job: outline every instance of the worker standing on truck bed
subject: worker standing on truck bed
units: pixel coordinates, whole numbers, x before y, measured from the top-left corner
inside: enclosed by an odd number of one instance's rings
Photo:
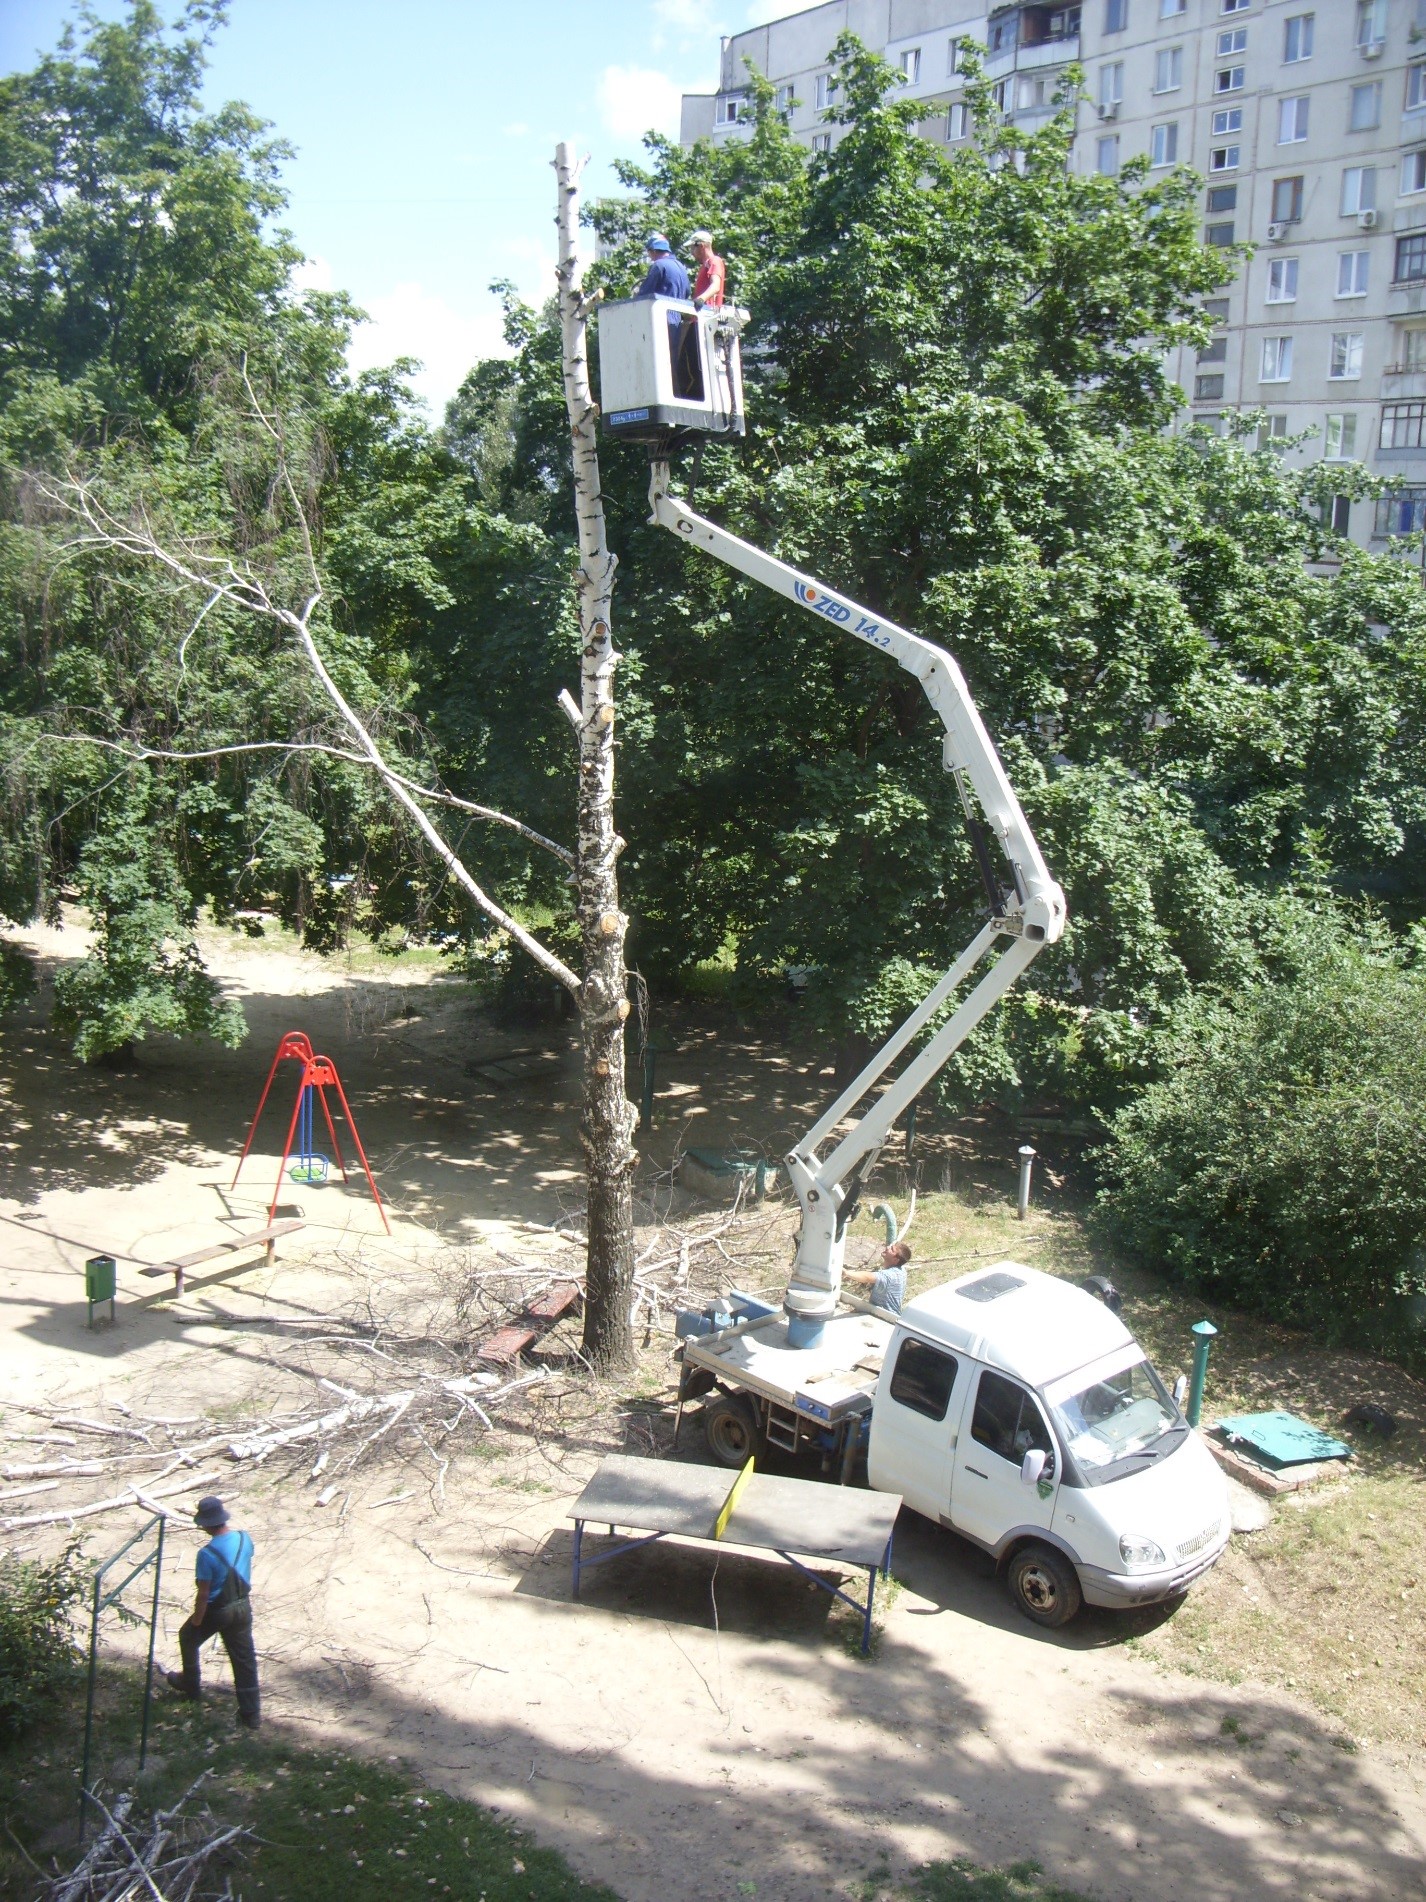
[[[895,1242],[883,1248],[880,1267],[874,1270],[844,1270],[843,1278],[847,1283],[869,1286],[868,1301],[870,1305],[894,1313],[900,1313],[906,1296],[907,1273],[906,1268],[911,1256],[910,1246],[904,1242]]]
[[[725,301],[726,287],[726,262],[713,248],[712,234],[706,230],[699,230],[692,234],[690,241],[697,266],[693,287],[693,301],[699,309],[721,309]]]
[[[667,237],[655,232],[646,240],[645,248],[648,265],[645,277],[635,294],[635,298],[661,298],[684,302],[690,301],[691,287],[687,270],[673,254]]]

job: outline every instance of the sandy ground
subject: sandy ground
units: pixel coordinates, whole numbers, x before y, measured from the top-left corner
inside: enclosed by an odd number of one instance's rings
[[[1048,1635],[1017,1618],[977,1552],[906,1514],[895,1567],[904,1584],[870,1664],[851,1655],[821,1593],[775,1561],[662,1545],[617,1561],[587,1580],[583,1604],[570,1604],[568,1508],[603,1449],[664,1450],[666,1414],[611,1405],[598,1433],[508,1435],[452,1466],[439,1508],[425,1466],[399,1441],[328,1510],[315,1509],[316,1485],[242,1467],[222,1472],[260,1546],[256,1615],[271,1718],[408,1760],[431,1780],[518,1817],[632,1902],[846,1896],[873,1870],[959,1853],[992,1863],[1033,1856],[1059,1879],[1105,1898],[1417,1898],[1426,1888],[1426,1796],[1418,1764],[1345,1742],[1338,1726],[1251,1682],[1229,1689],[1154,1669],[1133,1654],[1133,1627],[1102,1613]],[[247,1008],[254,1034],[240,1053],[144,1049],[134,1070],[84,1073],[33,1018],[0,1039],[0,1252],[7,1319],[0,1402],[264,1415],[294,1397],[268,1346],[275,1324],[349,1310],[379,1290],[390,1307],[420,1302],[425,1281],[489,1250],[541,1247],[519,1223],[552,1220],[574,1183],[574,1067],[563,1039],[498,1035],[441,984],[347,979],[301,958],[224,949],[219,967]],[[277,1165],[270,1141],[234,1196],[226,1185],[277,1034],[299,1026],[336,1059],[394,1212],[391,1238],[358,1188],[282,1193],[309,1221],[275,1266],[193,1288],[182,1303],[143,1307],[138,1264],[261,1222]],[[739,1126],[774,1139],[819,1084],[780,1059],[712,1045],[699,1054],[717,1090],[671,1079],[719,1136]],[[122,1254],[120,1322],[88,1334],[77,1270],[99,1247]],[[179,1532],[163,1607],[168,1654],[185,1608],[188,1534]],[[510,1047],[546,1049],[515,1085],[479,1072]],[[131,1521],[122,1512],[97,1523],[92,1550],[118,1542]],[[73,953],[68,935],[38,947],[49,957]]]

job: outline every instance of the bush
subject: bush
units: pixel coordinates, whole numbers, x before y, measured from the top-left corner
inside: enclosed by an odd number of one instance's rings
[[[60,1558],[47,1563],[0,1556],[0,1742],[9,1742],[20,1736],[58,1700],[79,1670],[79,1652],[71,1633],[70,1606],[86,1592],[87,1578],[76,1546],[71,1546]]]
[[[1176,1280],[1224,1299],[1343,1339],[1372,1311],[1426,1287],[1426,1119],[1426,980],[1380,940],[1353,940],[1309,920],[1304,940],[1287,947],[1295,968],[1240,992],[1209,1018],[1197,1046],[1173,1076],[1152,1086],[1114,1119],[1103,1163],[1102,1209],[1119,1241]]]

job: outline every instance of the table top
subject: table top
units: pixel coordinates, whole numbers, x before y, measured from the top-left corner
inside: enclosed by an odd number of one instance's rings
[[[862,1566],[881,1564],[902,1502],[901,1496],[754,1472],[738,1500],[721,1544],[784,1551]],[[729,1469],[615,1455],[605,1458],[566,1517],[573,1520],[712,1541],[716,1519],[738,1475]]]

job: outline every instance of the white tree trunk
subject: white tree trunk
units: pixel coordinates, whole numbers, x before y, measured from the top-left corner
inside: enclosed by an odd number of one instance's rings
[[[588,1185],[588,1250],[584,1347],[594,1366],[604,1372],[633,1361],[631,1306],[633,1287],[632,1137],[638,1116],[625,1091],[624,1023],[629,1014],[624,948],[627,921],[619,906],[617,861],[623,845],[614,828],[614,672],[618,657],[611,638],[610,605],[616,559],[607,547],[596,443],[596,410],[590,386],[578,229],[580,162],[569,144],[561,143],[556,154],[559,249],[558,277],[565,391],[571,430],[580,567],[581,683],[576,888],[583,952],[583,980],[578,997],[584,1049],[584,1133]]]

